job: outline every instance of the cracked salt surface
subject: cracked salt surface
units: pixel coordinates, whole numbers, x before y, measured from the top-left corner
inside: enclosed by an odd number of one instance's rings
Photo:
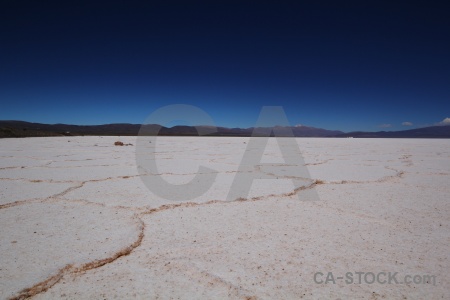
[[[33,199],[39,200],[47,198],[55,194],[61,193],[65,191],[73,185],[72,183],[53,183],[45,182],[38,180],[0,180],[0,208],[4,205],[11,204],[15,202],[19,202],[28,200]]]
[[[58,201],[53,203],[31,203],[0,210],[2,230],[0,232],[2,243],[0,247],[2,255],[1,261],[0,280],[2,284],[1,297],[6,298],[19,295],[27,295],[26,289],[34,287],[49,278],[62,275],[59,271],[66,268],[70,270],[85,267],[85,263],[104,259],[125,248],[139,238],[140,222],[128,212],[124,211],[119,212],[115,210],[89,205],[80,205]]]
[[[135,147],[116,147],[112,144],[118,140],[136,145],[136,137],[66,137],[56,138],[0,139],[0,251],[0,299],[23,299],[29,297],[38,299],[157,298],[287,299],[346,298],[444,298],[450,294],[449,258],[450,246],[450,187],[450,140],[342,139],[297,139],[304,160],[297,161],[300,168],[305,163],[309,172],[299,174],[293,165],[286,164],[277,169],[269,165],[284,163],[274,138],[269,141],[260,166],[249,171],[261,180],[255,180],[247,198],[226,202],[227,195],[247,146],[249,138],[230,138],[160,137],[155,148],[158,173],[167,181],[180,184],[193,179],[199,165],[210,167],[217,176],[213,186],[203,195],[180,202],[169,201],[148,190],[140,178],[156,174],[140,174],[135,165]],[[373,285],[315,284],[312,278],[315,272],[343,274],[348,271],[385,272],[437,275],[436,285]]]

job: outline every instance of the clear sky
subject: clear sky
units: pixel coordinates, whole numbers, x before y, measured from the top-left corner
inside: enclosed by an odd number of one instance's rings
[[[168,104],[191,104],[205,110],[218,126],[237,127],[253,127],[262,105],[283,106],[291,123],[346,131],[361,130],[368,131],[409,129],[435,124],[450,116],[450,5],[443,1],[356,1],[274,1],[94,1],[36,1],[6,0],[0,2],[0,119],[73,124],[141,123],[155,110]]]

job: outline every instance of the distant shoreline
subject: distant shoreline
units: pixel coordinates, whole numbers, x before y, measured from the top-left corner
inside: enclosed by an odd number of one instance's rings
[[[154,136],[199,136],[197,129],[208,128],[209,130],[212,126],[174,126],[170,128],[155,124],[146,125],[121,123],[120,124],[88,125],[50,124],[35,123],[20,121],[0,121],[0,138],[42,137],[59,136],[139,136],[143,135]],[[280,137],[318,137],[341,138],[421,138],[444,139],[450,138],[450,126],[435,126],[399,131],[390,131],[368,132],[359,131],[346,133],[338,130],[331,130],[306,126],[300,126],[284,127],[280,126],[263,128],[266,133],[271,132],[270,135]],[[216,127],[217,131],[213,133],[202,135],[203,136],[234,137],[249,137],[253,136],[254,128],[236,128]],[[260,136],[266,136],[264,133]]]

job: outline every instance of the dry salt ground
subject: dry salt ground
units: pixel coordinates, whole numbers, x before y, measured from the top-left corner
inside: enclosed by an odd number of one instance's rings
[[[227,202],[227,196],[251,138],[159,137],[147,146],[158,169],[142,173],[136,166],[136,137],[64,137],[49,138],[0,139],[0,299],[116,299],[362,299],[448,299],[450,292],[450,140],[392,139],[334,139],[296,138],[301,154],[296,163],[267,168],[285,162],[275,139],[270,139],[259,166],[249,171],[255,179],[246,197]],[[215,176],[213,184],[206,192],[191,199],[169,200],[145,184],[155,175],[172,184],[182,184],[194,179],[200,165],[209,168],[206,175]],[[406,275],[435,275],[435,282],[397,284],[358,282],[356,272],[397,272],[396,280],[402,281]],[[350,284],[335,277],[345,276],[347,272],[353,272],[354,283]],[[116,140],[135,145],[119,147],[113,145]],[[324,283],[329,271],[336,280]],[[295,169],[302,169],[300,178]],[[176,197],[185,196],[182,190]]]

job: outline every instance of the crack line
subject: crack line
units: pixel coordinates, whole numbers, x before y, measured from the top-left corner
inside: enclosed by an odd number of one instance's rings
[[[130,245],[122,249],[115,253],[111,256],[103,259],[99,259],[88,263],[83,264],[78,267],[72,264],[67,265],[58,271],[58,273],[35,285],[29,288],[26,288],[21,291],[15,296],[12,297],[8,300],[21,300],[29,298],[46,291],[60,281],[65,275],[72,274],[83,273],[89,270],[93,269],[98,268],[104,265],[112,262],[123,256],[127,256],[135,249],[140,246],[144,237],[145,225],[143,221],[136,215],[133,216],[138,220],[140,225],[138,239]]]

